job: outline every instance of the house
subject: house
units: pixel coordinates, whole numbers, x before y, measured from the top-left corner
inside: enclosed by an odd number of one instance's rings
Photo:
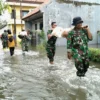
[[[60,26],[64,28],[69,27],[70,27],[72,23],[73,18],[77,16],[83,17],[82,18],[84,22],[83,25],[88,25],[92,33],[93,37],[93,41],[89,42],[91,44],[97,44],[99,42],[100,44],[100,41],[98,41],[98,36],[97,31],[100,30],[100,20],[99,22],[100,16],[99,12],[100,6],[100,0],[45,0],[45,2],[39,7],[38,7],[31,12],[26,15],[23,19],[25,21],[25,25],[26,29],[36,30],[38,29],[42,29],[42,26],[45,32],[45,34],[50,27],[50,23],[53,21],[56,21],[59,27]],[[61,46],[59,45],[66,45],[66,39],[61,38],[63,39],[58,39],[57,44],[57,45]]]
[[[8,24],[10,28],[13,33],[16,33],[16,35],[20,34],[18,33],[21,32],[22,29],[26,29],[25,28],[24,24],[25,25],[24,21],[22,21],[22,17],[23,17],[33,10],[45,1],[43,0],[6,0],[7,4],[9,4],[10,5],[12,9],[11,18],[8,23]]]

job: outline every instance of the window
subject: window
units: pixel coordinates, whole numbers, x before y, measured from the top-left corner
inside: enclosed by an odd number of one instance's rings
[[[22,17],[23,17],[28,14],[29,11],[27,10],[22,10]]]
[[[40,30],[44,29],[43,28],[43,22],[41,22],[40,25]]]
[[[35,24],[35,30],[37,30],[37,24]]]

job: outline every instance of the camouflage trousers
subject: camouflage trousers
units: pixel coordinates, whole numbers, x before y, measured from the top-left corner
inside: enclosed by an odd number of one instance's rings
[[[28,51],[29,50],[29,46],[28,43],[24,42],[21,42],[22,51]]]
[[[77,74],[81,73],[80,74],[84,74],[85,75],[85,73],[86,73],[89,67],[89,59],[87,58],[87,59],[75,59],[75,65],[77,70]],[[79,76],[79,75],[78,76]],[[80,75],[81,76],[81,75]]]
[[[79,54],[81,53],[73,53],[74,57],[73,57],[75,61],[75,66],[77,70],[77,76],[84,76],[87,71],[89,67],[89,54],[87,53],[84,55]]]
[[[2,42],[3,48],[3,49],[6,48],[8,48],[8,41],[4,41]]]
[[[54,44],[54,46],[51,46],[47,45],[46,48],[47,53],[47,57],[48,57],[50,62],[53,62],[54,60],[55,52],[56,48]]]

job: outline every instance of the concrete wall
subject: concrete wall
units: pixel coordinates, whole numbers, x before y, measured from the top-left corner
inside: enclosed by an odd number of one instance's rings
[[[75,6],[74,4],[66,3],[59,3],[54,0],[52,0],[50,3],[40,10],[43,12],[44,12],[43,19],[44,29],[46,33],[49,28],[50,30],[50,24],[52,21],[56,21],[59,27],[60,26],[64,28],[69,27],[70,27],[72,22],[73,17],[79,16],[82,17],[83,21],[84,21],[83,25],[88,25],[92,33],[93,37],[93,41],[89,42],[91,44],[97,44],[98,40],[96,39],[98,39],[97,35],[97,31],[100,30],[100,20],[99,22],[100,16],[99,12],[100,6],[98,5],[93,5],[91,6],[87,5]],[[66,45],[66,39],[58,39],[57,44],[58,45]]]
[[[25,29],[28,30],[32,30],[32,23],[30,22],[25,21]]]

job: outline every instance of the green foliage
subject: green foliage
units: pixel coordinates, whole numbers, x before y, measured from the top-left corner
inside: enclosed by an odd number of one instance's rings
[[[90,53],[91,57],[90,56],[91,60],[91,61],[98,62],[100,62],[100,49],[95,48],[91,48],[89,49]]]
[[[8,10],[9,13],[11,13],[11,7],[7,4],[4,2],[2,1],[4,0],[0,0],[0,15],[6,10]]]
[[[97,33],[98,34],[100,35],[100,30],[98,30]]]
[[[44,31],[42,30],[40,34],[39,35],[41,40],[44,41],[46,40]]]
[[[44,31],[42,29],[42,31],[38,33],[40,39],[40,43],[36,46],[37,50],[41,52],[41,51],[44,52],[46,47],[46,39]]]
[[[45,50],[45,44],[41,43],[35,47],[37,48],[36,49],[40,52],[44,52]]]

